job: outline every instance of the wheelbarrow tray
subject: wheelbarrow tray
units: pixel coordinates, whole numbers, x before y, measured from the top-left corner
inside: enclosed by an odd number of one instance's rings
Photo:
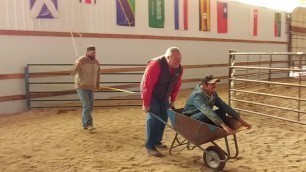
[[[202,121],[192,119],[189,117],[179,113],[172,110],[168,110],[168,115],[170,119],[172,127],[181,134],[189,141],[195,145],[197,146],[203,144],[214,141],[227,136],[228,135],[226,131],[221,128],[220,127],[201,122]],[[227,117],[226,124],[231,128],[235,130],[241,127],[241,123],[238,121],[230,117]]]

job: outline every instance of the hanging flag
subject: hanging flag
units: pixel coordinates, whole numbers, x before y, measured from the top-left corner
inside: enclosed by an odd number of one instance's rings
[[[217,32],[220,33],[227,33],[228,31],[228,20],[227,22],[228,17],[228,13],[227,2],[217,1]]]
[[[176,0],[174,1],[175,17],[175,29],[178,30],[188,30],[188,0]]]
[[[79,0],[80,3],[85,2],[83,3],[90,4],[96,4],[96,0]]]
[[[257,36],[258,32],[258,9],[251,9],[250,16],[250,34],[253,36]]]
[[[274,23],[274,36],[277,37],[281,37],[281,13],[275,12]]]
[[[128,26],[135,26],[135,0],[116,0],[117,16],[117,25]]]
[[[30,0],[30,4],[31,14],[32,18],[45,19],[49,19],[58,18],[59,16],[58,9],[58,5],[57,0]]]
[[[202,31],[210,31],[211,28],[210,23],[210,0],[199,0],[199,7],[200,17],[199,15],[200,23],[199,22],[200,27],[199,30]]]
[[[149,0],[149,27],[158,28],[164,28],[164,18],[165,20],[164,11],[164,0]]]

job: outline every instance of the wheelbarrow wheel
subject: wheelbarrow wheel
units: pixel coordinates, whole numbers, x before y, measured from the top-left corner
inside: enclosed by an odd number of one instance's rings
[[[207,166],[215,170],[221,170],[225,167],[226,163],[227,162],[219,162],[212,157],[208,154],[204,152],[203,156],[204,162]],[[213,156],[219,158],[220,160],[224,160],[226,157],[224,151],[219,148],[215,146],[210,146],[205,150],[207,151]]]

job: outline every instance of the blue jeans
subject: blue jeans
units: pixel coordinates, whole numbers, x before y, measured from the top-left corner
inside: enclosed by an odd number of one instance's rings
[[[147,149],[151,149],[157,145],[158,143],[162,141],[163,133],[164,133],[165,125],[156,118],[149,113],[147,113],[147,132],[146,147]],[[151,98],[150,109],[152,112],[153,113],[158,116],[166,122],[167,122],[168,118],[167,109],[168,111],[169,105],[169,101],[160,101],[153,98]]]
[[[88,127],[88,126],[93,124],[93,120],[91,115],[93,108],[94,98],[94,94],[93,90],[88,90],[80,88],[79,89],[78,87],[77,92],[81,100],[83,108],[82,119],[83,128],[84,127]]]
[[[206,123],[213,125],[217,125],[212,121],[205,115],[201,112],[197,112],[199,113],[196,113],[190,116],[193,119],[195,119],[203,122]],[[218,110],[215,110],[215,112],[226,125],[226,112],[220,109],[216,109]]]

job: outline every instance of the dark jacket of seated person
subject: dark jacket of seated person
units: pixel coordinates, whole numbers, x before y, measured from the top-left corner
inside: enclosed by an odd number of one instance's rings
[[[184,115],[189,116],[194,119],[199,120],[203,122],[215,125],[220,126],[230,134],[234,134],[235,131],[229,128],[226,124],[226,114],[239,121],[243,124],[242,125],[248,128],[251,128],[251,125],[244,121],[240,116],[238,112],[237,112],[223,101],[218,95],[216,91],[217,82],[221,81],[212,75],[205,75],[203,79],[201,84],[197,85],[192,92],[186,102],[183,112]],[[220,109],[213,110],[214,105]]]

